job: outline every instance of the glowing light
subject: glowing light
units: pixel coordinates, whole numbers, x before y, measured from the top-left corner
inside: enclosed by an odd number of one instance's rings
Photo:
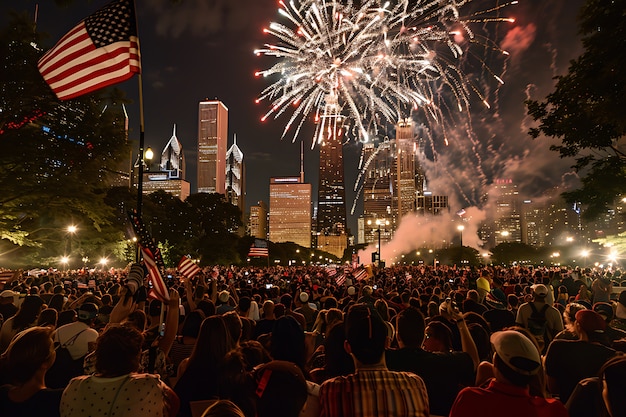
[[[72,234],[76,233],[78,229],[77,226],[73,225],[71,225],[67,227],[67,232]]]

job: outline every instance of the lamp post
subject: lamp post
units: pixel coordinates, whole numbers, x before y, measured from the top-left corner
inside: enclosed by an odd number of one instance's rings
[[[69,235],[68,240],[67,264],[71,267],[69,264],[72,252],[72,244],[73,236],[77,231],[77,226],[73,225],[69,225],[66,230]]]
[[[457,228],[460,234],[460,248],[459,261],[459,265],[461,266],[463,262],[463,235],[464,225],[459,225]]]

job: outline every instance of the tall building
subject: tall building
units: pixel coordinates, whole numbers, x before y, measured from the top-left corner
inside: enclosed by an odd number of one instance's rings
[[[267,239],[267,234],[268,230],[267,225],[267,217],[268,211],[267,206],[264,201],[259,201],[257,205],[251,206],[250,210],[249,225],[249,235],[261,239]]]
[[[235,136],[233,145],[229,149],[226,154],[226,182],[225,187],[226,199],[232,204],[238,206],[242,213],[245,213],[245,171],[244,156],[242,151],[237,145]]]
[[[511,179],[496,179],[492,188],[495,198],[495,215],[494,236],[496,245],[506,242],[522,242],[521,211],[521,203],[517,186]]]
[[[224,104],[220,101],[215,100],[213,101],[203,101],[199,103],[197,180],[198,192],[225,194],[226,178],[226,154],[228,127],[228,110]]]
[[[396,123],[396,146],[395,169],[395,186],[396,192],[394,196],[395,203],[395,216],[398,221],[405,215],[415,211],[416,207],[417,188],[416,187],[416,144],[412,121],[403,120]]]
[[[293,242],[304,247],[311,247],[311,184],[304,183],[304,177],[302,173],[300,177],[271,177],[270,182],[269,239],[273,242],[277,243],[284,242]]]
[[[393,193],[394,187],[393,180],[395,176],[394,166],[395,141],[389,140],[377,143],[371,142],[364,144],[363,150],[366,167],[363,189],[364,204],[363,209],[363,215],[359,220],[359,231],[358,242],[363,243],[376,243],[378,238],[376,220],[383,220],[383,224],[389,221],[390,226],[381,231],[381,241],[390,241],[393,230]]]
[[[316,230],[318,235],[317,248],[341,257],[347,246],[347,231],[343,155],[343,144],[344,132],[343,128],[344,118],[340,115],[336,96],[328,94],[326,98],[325,112],[320,121],[318,141],[320,152],[319,179],[317,213],[317,226]],[[320,240],[321,236],[328,237]]]
[[[365,164],[365,177],[363,181],[363,194],[364,198],[363,215],[358,224],[359,228],[358,235],[360,243],[377,243],[380,224],[386,225],[380,229],[380,241],[387,241],[391,239],[403,216],[410,213],[423,214],[436,214],[448,207],[447,196],[436,196],[424,192],[425,176],[420,166],[419,155],[422,151],[423,141],[416,133],[416,127],[410,119],[398,121],[395,127],[396,134],[394,139],[374,142],[364,144],[363,153]]]
[[[184,201],[190,194],[190,186],[189,182],[185,180],[185,162],[182,144],[178,139],[176,135],[176,126],[174,125],[172,136],[162,151],[160,161],[158,164],[159,171],[151,171],[149,165],[143,175],[143,193],[148,194],[160,190],[170,193]]]

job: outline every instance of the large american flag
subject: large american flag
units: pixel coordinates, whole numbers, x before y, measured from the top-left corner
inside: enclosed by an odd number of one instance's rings
[[[249,252],[247,256],[250,257],[269,257],[269,253],[268,244],[266,240],[262,239],[255,239],[254,243],[251,246]]]
[[[40,73],[59,99],[64,100],[74,98],[123,81],[140,72],[140,54],[133,0],[115,0],[85,19],[71,30],[49,51],[39,60],[38,65]]]

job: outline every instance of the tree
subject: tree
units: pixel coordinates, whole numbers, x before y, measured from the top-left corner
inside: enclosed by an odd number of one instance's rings
[[[623,114],[626,104],[626,73],[622,70],[626,64],[626,50],[623,46],[623,41],[626,37],[625,0],[604,1],[600,0],[588,0],[580,12],[579,21],[584,53],[572,62],[566,75],[557,77],[555,89],[543,102],[527,101],[528,113],[539,123],[538,127],[531,129],[529,133],[534,139],[542,135],[560,139],[563,144],[550,147],[562,157],[575,157],[574,169],[582,175],[582,185],[579,189],[564,193],[565,198],[569,203],[580,202],[586,205],[584,217],[590,221],[606,211],[626,189],[626,147],[624,143],[626,130],[626,119]]]
[[[61,255],[66,236],[67,222],[80,223],[83,232],[100,233],[111,224],[112,209],[103,203],[109,173],[114,172],[119,159],[128,152],[122,112],[109,105],[108,111],[102,111],[106,103],[101,92],[63,102],[59,101],[37,71],[37,62],[43,53],[40,34],[36,32],[27,14],[13,14],[8,26],[0,31],[0,146],[0,253],[19,252],[25,262],[37,258]]]

